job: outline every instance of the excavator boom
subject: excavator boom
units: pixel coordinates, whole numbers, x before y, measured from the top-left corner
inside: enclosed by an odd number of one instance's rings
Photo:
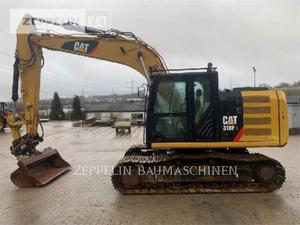
[[[12,181],[19,187],[38,186],[44,185],[69,170],[70,166],[67,162],[63,160],[56,150],[48,148],[43,152],[38,151],[36,147],[43,139],[43,135],[40,136],[38,132],[39,122],[40,85],[41,71],[44,61],[42,50],[44,48],[51,50],[64,52],[108,61],[129,66],[141,74],[150,82],[152,73],[158,70],[166,70],[167,68],[162,58],[154,49],[132,33],[128,32],[123,32],[112,29],[108,31],[99,30],[74,24],[54,24],[72,30],[80,30],[84,32],[70,35],[66,34],[58,34],[49,32],[41,31],[35,26],[35,21],[46,21],[26,15],[21,21],[17,30],[17,45],[15,55],[13,86],[12,98],[14,102],[18,101],[19,83],[21,79],[22,96],[24,107],[24,119],[20,121],[13,113],[8,116],[8,123],[11,129],[14,140],[11,149],[11,153],[17,157],[19,168],[11,176]],[[24,123],[26,126],[26,134],[21,136],[20,128]]]

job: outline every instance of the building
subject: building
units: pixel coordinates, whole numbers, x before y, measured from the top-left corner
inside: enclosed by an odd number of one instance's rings
[[[121,101],[113,99],[111,102],[94,102],[88,105],[85,111],[87,115],[87,118],[96,118],[96,121],[104,123],[110,123],[117,120],[130,120],[134,124],[139,124],[143,122],[145,115],[144,111],[145,107],[145,103],[144,99],[133,99],[121,100]]]
[[[290,134],[300,134],[300,96],[287,96],[288,110],[288,116],[289,124]]]

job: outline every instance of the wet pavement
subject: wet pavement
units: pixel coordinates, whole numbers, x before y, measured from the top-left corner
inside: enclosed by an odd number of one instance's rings
[[[174,224],[284,224],[300,224],[300,136],[291,136],[288,144],[285,148],[265,149],[254,150],[279,160],[285,166],[287,173],[287,180],[281,189],[273,193],[263,194],[215,194],[173,195],[129,196],[122,195],[113,189],[109,176],[110,170],[124,154],[131,145],[142,143],[143,137],[143,128],[133,127],[131,135],[116,136],[113,128],[73,128],[69,122],[52,122],[44,124],[45,130],[45,141],[40,145],[40,149],[50,146],[59,150],[61,156],[73,166],[73,170],[43,188],[32,188],[20,189],[12,184],[9,177],[11,172],[17,168],[16,161],[10,153],[9,147],[11,142],[11,138],[8,130],[0,135],[0,218],[0,225],[53,224]]]

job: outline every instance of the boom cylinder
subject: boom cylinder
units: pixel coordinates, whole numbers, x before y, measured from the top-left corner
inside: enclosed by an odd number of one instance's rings
[[[12,92],[12,99],[14,102],[18,101],[19,97],[18,95],[19,83],[19,58],[15,58],[14,69],[13,77]]]

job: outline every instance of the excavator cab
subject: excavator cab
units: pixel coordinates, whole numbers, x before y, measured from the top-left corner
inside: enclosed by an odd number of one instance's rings
[[[219,128],[218,103],[218,74],[216,71],[208,72],[179,73],[156,76],[153,80],[153,88],[150,93],[148,119],[147,143],[165,142],[208,141],[217,141],[219,138],[218,126]]]

